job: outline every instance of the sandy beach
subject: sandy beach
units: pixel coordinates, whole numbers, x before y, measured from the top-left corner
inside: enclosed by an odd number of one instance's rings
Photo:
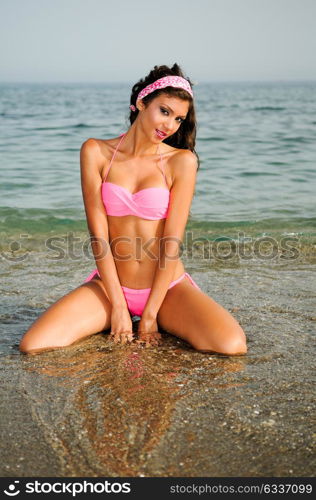
[[[253,262],[242,265],[214,265],[212,269],[197,265],[187,269],[203,290],[233,313],[247,333],[249,351],[246,356],[230,357],[198,353],[185,343],[165,333],[161,347],[147,349],[136,345],[118,346],[112,344],[106,332],[95,335],[73,346],[28,357],[18,352],[17,343],[8,347],[2,355],[1,416],[1,440],[3,445],[1,476],[157,476],[221,476],[309,476],[314,474],[312,405],[313,401],[313,367],[312,336],[315,329],[314,294],[312,271],[315,267],[314,260],[305,258],[300,262],[263,265]],[[20,293],[29,294],[37,315],[44,306],[41,288],[43,269],[34,274],[34,283],[38,283],[36,295],[34,289],[28,293],[25,280],[34,264],[30,257],[20,277]],[[46,302],[50,302],[68,289],[70,284],[62,276],[60,263],[50,263],[49,274],[59,277]],[[75,278],[85,275],[82,267],[77,270]],[[18,342],[21,331],[15,337]]]

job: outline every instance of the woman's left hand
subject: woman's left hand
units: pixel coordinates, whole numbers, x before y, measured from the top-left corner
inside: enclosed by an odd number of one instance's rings
[[[161,340],[161,335],[158,331],[158,325],[156,319],[150,319],[143,316],[140,321],[138,327],[138,336],[139,338],[137,342],[145,344],[146,347],[154,346],[158,346]]]

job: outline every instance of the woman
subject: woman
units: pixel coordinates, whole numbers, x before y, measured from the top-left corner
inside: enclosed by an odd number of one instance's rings
[[[165,66],[155,66],[148,76],[133,86],[131,98],[130,128],[118,138],[107,140],[89,139],[82,144],[80,158],[83,197],[92,247],[97,267],[80,286],[49,307],[34,323],[21,340],[20,349],[23,353],[69,345],[80,339],[110,328],[114,341],[124,343],[133,340],[131,315],[141,316],[138,328],[139,341],[151,345],[157,345],[161,337],[158,331],[158,325],[166,331],[185,340],[197,350],[233,355],[246,353],[245,333],[230,313],[205,294],[185,271],[179,252],[194,192],[198,160],[194,150],[196,130],[192,85],[189,79],[184,77],[179,66],[175,63],[172,68]]]

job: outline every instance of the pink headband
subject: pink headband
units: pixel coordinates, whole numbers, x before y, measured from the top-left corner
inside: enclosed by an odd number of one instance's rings
[[[177,76],[167,76],[157,80],[151,84],[142,89],[138,95],[136,100],[145,98],[149,94],[156,90],[164,88],[169,86],[177,88],[181,88],[185,90],[193,97],[192,89],[188,81],[184,78]],[[133,111],[137,111],[134,105],[130,105],[130,109]]]

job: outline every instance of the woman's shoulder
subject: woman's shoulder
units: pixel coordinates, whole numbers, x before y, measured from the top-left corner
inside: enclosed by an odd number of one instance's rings
[[[112,149],[117,140],[117,138],[109,139],[87,138],[82,144],[81,149],[85,149],[90,151],[93,153],[102,155],[108,151]]]
[[[167,162],[169,166],[173,171],[177,171],[178,169],[182,169],[185,167],[190,169],[191,167],[197,168],[198,164],[197,157],[195,153],[188,149],[183,149],[177,148],[167,145],[165,145],[169,147],[165,151],[165,155]]]
[[[94,159],[98,164],[101,168],[109,162],[112,156],[114,151],[117,144],[119,138],[107,139],[89,138],[82,143],[81,150],[82,151]]]
[[[166,172],[168,172],[168,176],[171,180],[172,187],[176,181],[181,178],[192,178],[193,183],[195,180],[195,176],[198,168],[198,164],[196,155],[191,150],[187,149],[182,149],[173,147],[165,144],[169,148],[164,149]]]
[[[82,143],[80,153],[80,159],[81,167],[83,169],[86,164],[89,171],[93,165],[97,170],[102,180],[104,176],[104,170],[109,163],[112,154],[114,149],[115,139],[108,139],[108,140],[93,138],[88,138]]]

